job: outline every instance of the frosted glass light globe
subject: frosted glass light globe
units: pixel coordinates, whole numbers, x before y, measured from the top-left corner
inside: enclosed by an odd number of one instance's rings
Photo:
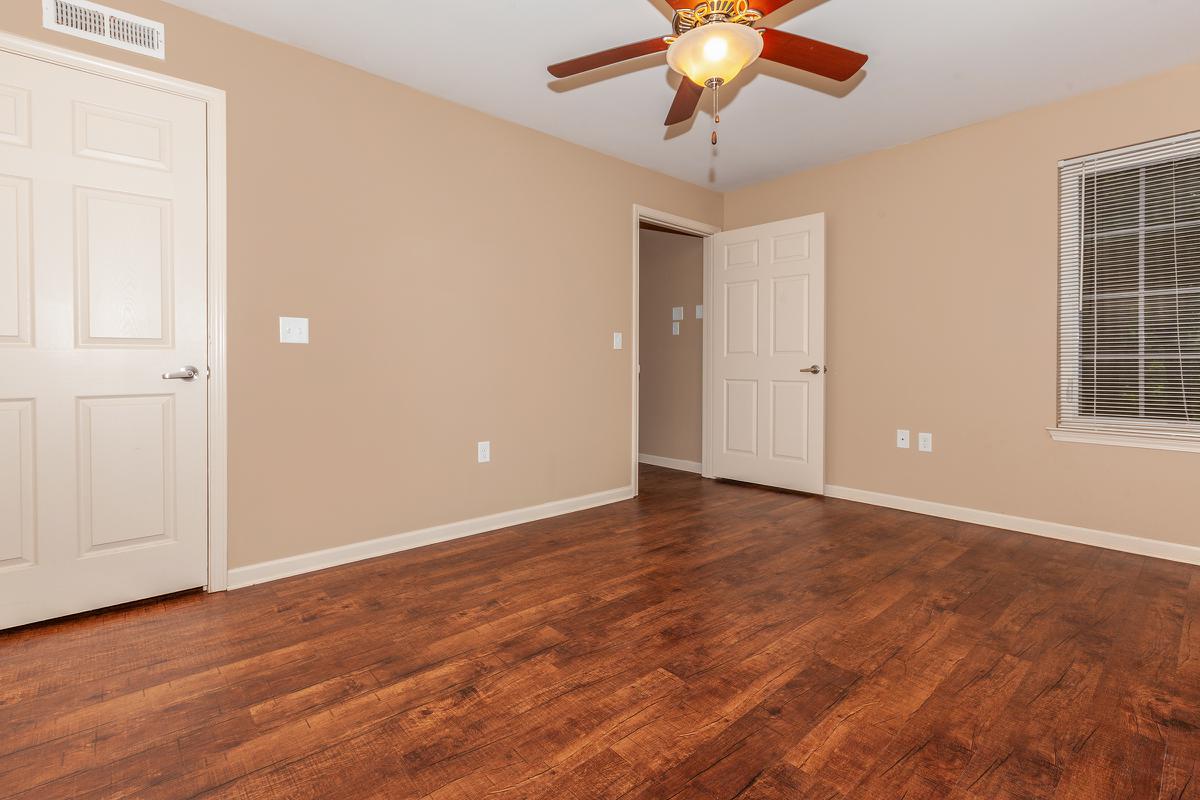
[[[732,81],[743,69],[758,58],[763,48],[762,37],[758,32],[746,25],[731,23],[710,23],[686,32],[670,45],[667,52],[668,65],[675,71],[685,76],[698,85],[704,86],[712,82],[722,85]]]

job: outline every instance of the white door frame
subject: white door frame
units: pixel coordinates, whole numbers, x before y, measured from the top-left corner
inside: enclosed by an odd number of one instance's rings
[[[644,221],[675,230],[702,236],[704,240],[703,268],[704,272],[703,301],[706,312],[710,305],[712,278],[712,235],[721,232],[721,228],[684,217],[634,204],[632,219],[632,304],[631,371],[632,393],[631,454],[632,459],[630,484],[634,495],[638,494],[639,420],[640,320],[640,223]],[[711,371],[710,332],[707,324],[702,327],[703,346],[702,379],[702,476],[711,477],[709,449],[709,431],[710,401],[707,377]]]
[[[26,38],[0,32],[0,50],[108,78],[197,100],[207,105],[208,325],[208,543],[208,592],[224,591],[228,585],[227,338],[227,271],[226,100],[224,91],[68,50]]]

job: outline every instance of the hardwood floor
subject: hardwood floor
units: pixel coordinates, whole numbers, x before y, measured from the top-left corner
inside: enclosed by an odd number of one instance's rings
[[[1200,798],[1200,568],[850,503],[712,482],[647,466],[640,499],[221,595],[199,595],[0,634],[0,798],[55,798],[678,798],[1172,798]]]

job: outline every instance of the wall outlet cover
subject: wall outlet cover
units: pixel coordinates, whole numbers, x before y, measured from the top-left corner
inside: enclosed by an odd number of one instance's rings
[[[477,459],[478,463],[486,463],[490,462],[490,441],[477,442]]]
[[[676,336],[680,335],[680,322],[672,322],[672,335]]]
[[[695,318],[699,320],[699,319],[703,319],[704,311],[704,305],[695,305]]]
[[[621,350],[623,347],[623,337],[621,332],[613,332],[613,350]]]
[[[291,317],[279,317],[280,343],[297,344],[309,344],[309,318]]]
[[[910,449],[910,431],[906,429],[897,429],[896,434],[897,438],[896,443],[897,448],[906,449]]]
[[[918,440],[918,448],[920,452],[931,453],[933,452],[933,433],[920,433]]]
[[[680,321],[684,319],[684,307],[673,307],[672,312],[672,321]]]

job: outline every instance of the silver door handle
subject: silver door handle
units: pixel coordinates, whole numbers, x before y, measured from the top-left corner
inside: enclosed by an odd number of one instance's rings
[[[199,371],[196,367],[188,365],[176,371],[166,372],[162,374],[162,379],[167,380],[175,380],[192,381],[199,375]]]
[[[821,367],[818,365],[814,365],[809,368],[801,371],[817,375],[821,373]]]

